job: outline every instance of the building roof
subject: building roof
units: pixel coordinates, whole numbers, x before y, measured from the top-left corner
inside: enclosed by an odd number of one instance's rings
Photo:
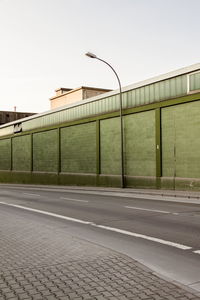
[[[133,90],[153,84],[159,82],[176,77],[186,74],[195,72],[200,70],[200,63],[198,63],[171,72],[161,75],[133,84],[127,86],[122,88],[122,92],[125,92]],[[54,109],[41,113],[37,114],[33,116],[22,119],[21,118],[20,122],[24,122],[35,119],[45,116],[53,114],[58,113],[67,109],[73,108],[91,103],[91,102],[95,102],[102,99],[114,96],[118,94],[119,94],[119,89],[116,90],[107,92],[97,96],[81,101],[71,104],[70,104]],[[19,121],[14,121],[1,126],[0,127],[1,128],[7,127],[18,123]],[[78,89],[83,88],[82,86]]]

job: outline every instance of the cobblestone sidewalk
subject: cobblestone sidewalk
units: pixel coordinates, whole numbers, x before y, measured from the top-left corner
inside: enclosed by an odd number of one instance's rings
[[[200,299],[200,296],[166,281],[154,275],[151,271],[135,261],[126,256],[71,236],[65,230],[68,225],[55,219],[46,217],[0,205],[0,300],[44,299],[51,300],[58,299],[89,300],[102,300],[106,299],[115,300],[123,300],[127,299],[142,300],[140,299],[148,300],[152,299],[159,300],[165,299],[172,300],[185,300],[189,299],[194,300]]]

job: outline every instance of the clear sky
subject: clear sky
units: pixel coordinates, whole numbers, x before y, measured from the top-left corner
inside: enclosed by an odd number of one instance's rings
[[[0,84],[1,88],[0,97],[0,110],[12,110],[17,105],[17,111],[43,112],[50,109],[50,97],[54,96],[54,89],[61,87],[76,88],[84,85],[105,88],[117,89],[118,85],[115,76],[107,66],[96,60],[87,58],[84,54],[88,51],[93,52],[103,59],[108,61],[117,71],[124,86],[189,65],[200,62],[200,0],[0,0]]]

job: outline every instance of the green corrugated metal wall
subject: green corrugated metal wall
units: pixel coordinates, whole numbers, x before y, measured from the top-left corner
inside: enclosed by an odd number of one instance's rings
[[[31,135],[24,135],[24,136],[12,138],[12,155],[13,159],[12,164],[12,169],[18,171],[31,171]]]
[[[96,122],[80,125],[67,127],[61,129],[61,172],[72,173],[96,173]]]
[[[0,140],[0,170],[10,170],[11,168],[11,139],[7,139],[3,140]]]
[[[55,130],[51,130],[44,132],[37,133],[33,134],[33,171],[46,172],[57,172],[58,168],[58,159],[57,161],[58,153],[57,139],[58,141],[57,133],[58,135],[56,128]]]
[[[162,137],[163,141],[162,145],[163,165],[163,176],[173,177],[192,178],[200,178],[200,164],[199,166],[200,158],[200,112],[200,101],[184,104],[166,108],[162,110]]]
[[[97,164],[100,164],[99,172],[101,176],[110,176],[112,185],[113,176],[120,175],[120,125],[119,118],[109,118],[111,119],[100,120],[100,127],[96,121],[79,125],[76,125],[33,133],[0,140],[0,170],[5,170],[33,172],[33,174],[50,173],[59,174],[89,174],[98,175],[97,168]],[[199,166],[200,156],[200,100],[197,101],[161,108],[161,150],[162,156],[160,163],[162,167],[162,178],[167,178],[175,180],[175,178],[190,178],[190,184],[189,188],[193,188],[193,179],[200,179],[200,170]],[[156,131],[158,130],[156,122],[156,109],[132,114],[124,116],[124,142],[125,164],[125,173],[128,179],[132,177],[140,179],[139,186],[145,186],[142,178],[156,178],[156,164],[158,163],[156,157]],[[87,176],[84,182],[87,182]],[[170,185],[171,188],[175,186]]]
[[[120,182],[121,163],[120,148],[120,119],[113,114],[97,118],[83,119],[88,115],[104,114],[118,109],[118,95],[88,103],[51,114],[22,123],[24,129],[29,130],[38,127],[48,127],[45,129],[22,133],[0,140],[0,180],[32,183],[36,179],[36,183],[59,183],[104,185],[119,186]],[[124,141],[125,173],[128,186],[145,187],[159,187],[200,189],[200,170],[199,166],[200,154],[200,94],[192,94],[187,97],[179,97],[181,95],[187,93],[188,76],[184,75],[130,91],[123,94],[124,107],[128,108],[124,111]],[[200,87],[200,73],[195,73],[189,76],[190,90],[197,91]],[[66,120],[70,120],[82,118],[82,125],[77,122],[67,124]],[[167,101],[165,106],[162,101],[175,96],[180,98],[173,100]],[[11,133],[11,127],[0,129]],[[59,125],[48,129],[47,128],[54,123]],[[128,109],[136,106],[140,109]],[[60,128],[59,123],[64,123]],[[23,172],[27,173],[22,177]],[[155,105],[150,105],[153,101]]]
[[[120,174],[120,125],[119,118],[111,118],[113,119],[102,120],[100,123],[100,163],[101,161],[100,168],[100,173],[103,174],[107,174],[116,175]]]
[[[125,151],[126,155],[125,165],[126,174],[130,176],[156,176],[156,158],[155,151],[156,147],[155,142],[155,110],[149,111],[126,116],[125,119]]]

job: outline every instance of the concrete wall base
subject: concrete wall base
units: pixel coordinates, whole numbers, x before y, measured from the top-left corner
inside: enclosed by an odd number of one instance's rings
[[[56,173],[36,172],[30,172],[8,171],[0,171],[0,183],[8,183],[31,184],[58,185],[73,185],[82,186],[117,187],[121,187],[121,176],[117,175],[107,175],[85,174]],[[125,187],[136,188],[168,189],[171,190],[183,190],[200,191],[200,179],[196,178],[181,178],[163,177],[159,178],[153,177],[146,177],[126,176],[125,181]]]

